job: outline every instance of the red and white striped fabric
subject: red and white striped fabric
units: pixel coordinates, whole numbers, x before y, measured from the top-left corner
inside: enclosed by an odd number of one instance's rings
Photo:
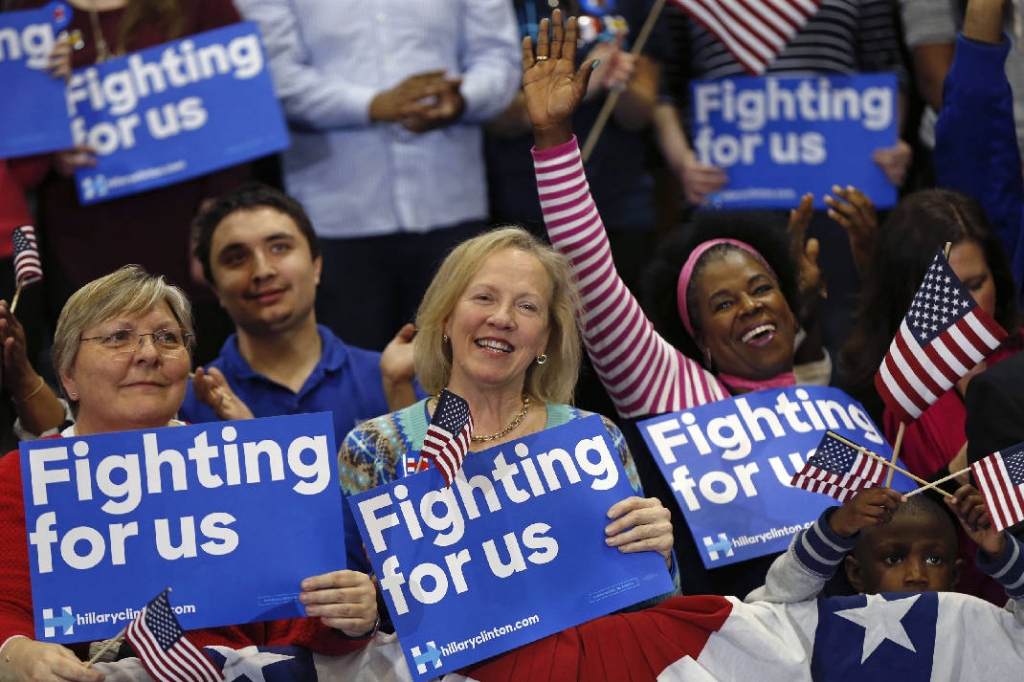
[[[903,422],[911,422],[1001,344],[1008,336],[998,323],[979,306],[954,272],[940,250],[932,262],[875,378],[876,387],[887,406]]]
[[[150,676],[157,682],[223,682],[224,676],[207,654],[187,639],[171,608],[167,595],[170,590],[165,590],[144,607],[138,615],[126,628],[125,638],[134,649]]]
[[[1024,444],[1020,444],[1005,452],[996,452],[971,465],[972,473],[986,502],[993,525],[999,532],[1024,520]]]
[[[12,238],[16,287],[20,289],[43,280],[39,250],[33,227],[29,225],[14,228]]]
[[[751,75],[762,75],[768,66],[806,22],[819,8],[820,0],[671,0],[713,34]]]
[[[706,596],[675,597],[649,609],[595,619],[442,678],[444,682],[617,682],[817,682],[827,680],[867,680],[898,679],[902,682],[941,682],[1018,679],[1024,660],[1024,629],[1007,611],[965,593],[934,593],[898,594],[824,598],[793,603],[741,602],[732,597]]]
[[[862,452],[855,447],[831,432],[827,432],[813,455],[809,457],[803,469],[792,478],[791,485],[809,491],[828,495],[844,503],[861,489],[881,486],[886,476],[888,468],[885,463]]]
[[[420,458],[430,461],[440,470],[446,481],[446,485],[450,487],[468,452],[472,436],[473,424],[470,409],[466,400],[445,388],[438,398],[433,417],[426,432]]]
[[[682,410],[730,397],[727,389],[697,362],[687,357],[660,336],[616,271],[607,234],[590,192],[576,140],[546,150],[533,152],[541,206],[549,238],[553,246],[568,258],[581,292],[584,310],[581,322],[586,349],[601,380],[621,417],[631,418]]]

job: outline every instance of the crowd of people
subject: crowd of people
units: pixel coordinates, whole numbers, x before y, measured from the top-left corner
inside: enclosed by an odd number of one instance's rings
[[[10,450],[21,440],[324,411],[333,413],[342,494],[352,495],[411,475],[442,388],[465,398],[474,419],[469,451],[480,451],[599,412],[635,493],[609,508],[606,543],[622,552],[658,552],[679,594],[721,594],[777,602],[811,599],[829,589],[860,593],[960,590],[1023,614],[1024,548],[1015,534],[994,531],[983,500],[966,474],[946,484],[947,504],[879,488],[863,491],[795,536],[789,551],[710,570],[635,422],[760,390],[803,385],[838,386],[862,403],[892,443],[900,431],[903,464],[920,479],[937,481],[994,451],[1024,441],[1020,302],[1024,276],[1024,180],[1012,88],[1020,8],[1003,0],[970,0],[965,10],[946,0],[826,0],[768,67],[771,74],[896,72],[901,136],[895,146],[866,151],[902,196],[893,211],[877,212],[870,197],[838,176],[821,212],[806,195],[789,212],[720,210],[709,205],[729,174],[693,153],[688,123],[690,80],[742,76],[742,66],[703,25],[671,6],[640,40],[653,0],[462,0],[286,3],[270,0],[69,0],[75,12],[52,64],[55,74],[246,18],[259,26],[292,141],[283,155],[140,194],[81,207],[72,182],[74,168],[95,162],[86,146],[38,157],[0,160],[0,244],[18,225],[36,225],[46,275],[16,311],[0,299],[0,437]],[[934,255],[946,243],[950,267],[1009,338],[903,430],[875,390],[874,377]],[[348,505],[343,505],[347,569],[308,578],[299,587],[308,618],[193,632],[199,645],[299,644],[326,655],[351,651],[391,623]],[[34,641],[20,461],[16,451],[0,459],[0,682],[57,679],[98,682],[103,676],[79,662],[85,651]],[[6,0],[4,10],[39,8],[45,0]],[[582,158],[580,141],[599,131],[593,156]]]

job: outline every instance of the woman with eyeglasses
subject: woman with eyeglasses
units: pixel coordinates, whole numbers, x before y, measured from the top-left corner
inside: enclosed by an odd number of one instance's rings
[[[54,367],[77,420],[62,436],[79,436],[139,429],[151,429],[181,424],[174,418],[185,396],[191,363],[190,350],[194,341],[190,304],[182,291],[132,264],[86,285],[71,297],[59,317],[53,348]],[[19,452],[13,452],[0,459],[0,682],[26,682],[30,680],[76,680],[80,682],[100,682],[104,675],[80,662],[81,653],[53,643],[35,641]],[[302,645],[324,654],[345,653],[361,646],[376,630],[377,616],[375,590],[367,574],[345,570],[308,578],[302,582],[300,598],[310,618],[266,622],[193,631],[188,636],[196,646]]]

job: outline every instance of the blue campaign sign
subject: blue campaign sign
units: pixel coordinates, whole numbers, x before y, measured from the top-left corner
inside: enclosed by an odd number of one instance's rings
[[[73,642],[110,638],[122,629],[152,597],[170,585],[174,591],[174,608],[185,630],[301,616],[305,611],[297,600],[301,579],[345,567],[345,545],[332,419],[328,413],[319,413],[25,442],[20,447],[36,636],[40,641]]]
[[[281,109],[273,90],[258,29],[254,23],[246,22],[191,36],[75,71],[67,88],[67,106],[76,143],[87,144],[96,150],[97,166],[76,170],[79,199],[85,205],[183,181],[284,149],[288,144],[288,134]]]
[[[673,589],[663,557],[653,552],[625,554],[605,544],[606,513],[613,504],[635,494],[600,417],[590,416],[469,456],[449,489],[436,467],[349,499],[411,670],[419,681],[432,678]]]
[[[897,87],[894,73],[851,76],[817,75],[802,77],[742,77],[692,82],[691,87],[693,147],[700,161],[722,167],[730,177],[727,186],[712,198],[713,205],[729,208],[794,208],[803,194],[813,192],[816,208],[824,208],[823,195],[831,193],[833,185],[851,185],[861,190],[880,208],[892,207],[897,201],[897,191],[871,157],[874,150],[897,144]]]
[[[669,485],[698,545],[703,548],[702,558],[706,567],[713,568],[785,550],[795,532],[810,525],[827,507],[838,504],[833,498],[789,486],[791,479],[800,471],[828,429],[888,459],[893,451],[861,405],[839,389],[806,386],[792,388],[765,390],[683,411],[662,415],[639,423],[640,432]],[[905,492],[915,487],[911,480],[897,473],[892,487]]]
[[[70,21],[72,10],[65,2],[54,2],[42,8],[24,11],[0,13],[0,88],[4,93],[4,103],[0,110],[0,158],[12,158],[69,148],[74,145],[66,111],[63,81],[52,77],[45,69],[59,33]]]

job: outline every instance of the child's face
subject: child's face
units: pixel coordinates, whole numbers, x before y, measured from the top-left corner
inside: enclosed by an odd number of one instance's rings
[[[852,586],[860,593],[871,594],[883,592],[927,592],[952,590],[959,577],[959,561],[957,557],[957,538],[950,524],[930,513],[897,514],[888,525],[862,531],[863,535],[855,551],[845,559],[847,576]]]

